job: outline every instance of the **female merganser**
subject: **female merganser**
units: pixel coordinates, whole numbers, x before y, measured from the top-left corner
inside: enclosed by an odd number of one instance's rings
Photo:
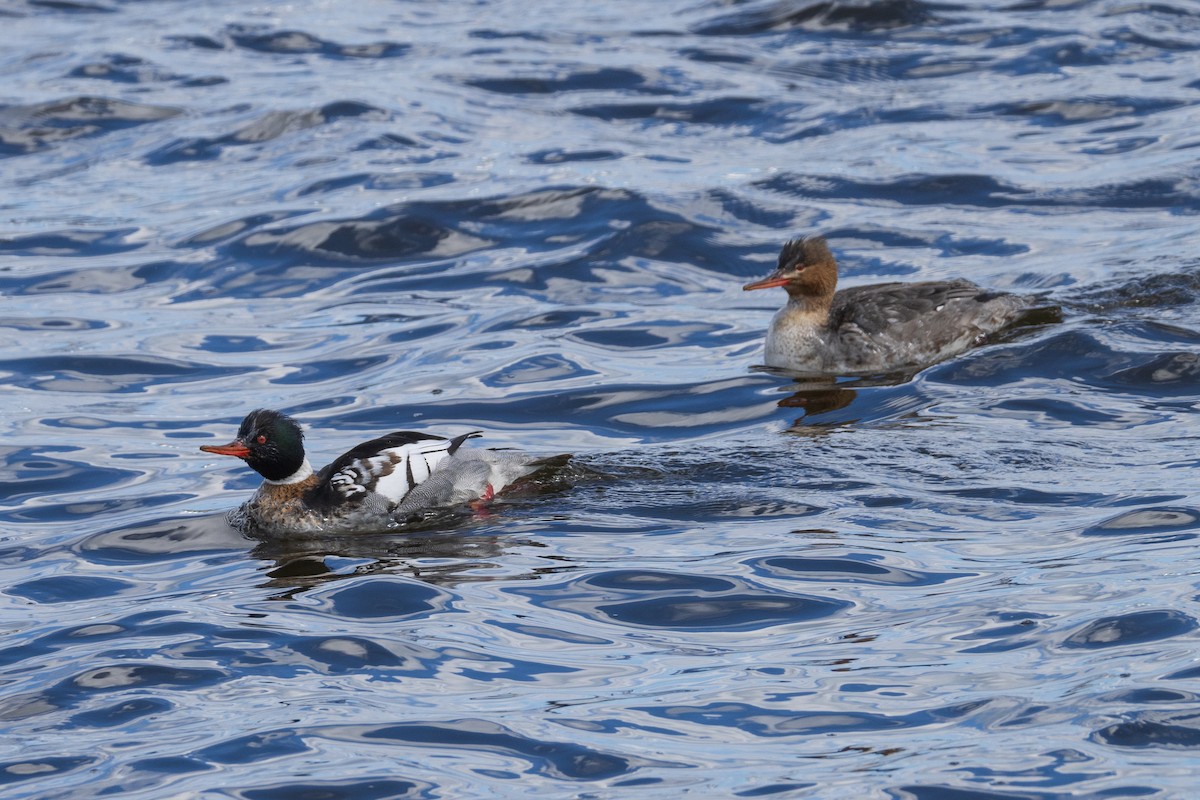
[[[774,317],[765,341],[765,364],[811,375],[861,375],[924,367],[957,354],[1014,322],[1029,305],[1019,296],[986,290],[966,281],[876,284],[837,291],[837,264],[823,236],[815,235],[787,241],[780,253],[776,270],[766,278],[744,285],[744,290],[784,287],[790,299]]]
[[[421,511],[478,500],[489,501],[511,483],[544,467],[563,464],[567,456],[535,459],[518,452],[460,449],[465,440],[481,436],[480,432],[465,433],[452,438],[400,430],[356,446],[316,473],[305,456],[302,430],[294,419],[275,410],[257,409],[243,418],[235,440],[226,445],[201,445],[201,451],[241,458],[265,480],[251,499],[228,515],[229,523],[243,532],[270,535],[293,533],[336,533],[378,531],[393,527]]]

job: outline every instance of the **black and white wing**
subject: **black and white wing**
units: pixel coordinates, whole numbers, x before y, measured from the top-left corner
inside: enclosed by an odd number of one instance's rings
[[[481,432],[473,432],[450,438],[408,431],[398,431],[361,444],[341,456],[322,471],[322,488],[328,500],[334,503],[363,500],[374,494],[381,496],[393,505],[401,501],[410,491],[428,478],[442,461],[454,454],[466,439],[480,436]]]

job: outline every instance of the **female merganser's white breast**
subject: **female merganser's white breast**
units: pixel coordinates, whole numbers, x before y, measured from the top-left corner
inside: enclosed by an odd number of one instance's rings
[[[788,303],[775,314],[767,332],[764,348],[765,364],[772,367],[789,368],[794,364],[818,364],[824,361],[823,353],[828,349],[828,335],[826,329],[828,314],[822,311],[812,311],[803,301],[793,300]]]

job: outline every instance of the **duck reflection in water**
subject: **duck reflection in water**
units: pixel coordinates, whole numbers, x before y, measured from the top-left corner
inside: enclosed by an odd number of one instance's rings
[[[275,540],[261,542],[251,553],[252,557],[274,563],[266,572],[268,580],[261,585],[268,588],[284,590],[270,599],[289,599],[317,586],[366,575],[395,574],[435,585],[450,585],[499,579],[513,580],[511,572],[493,574],[501,557],[510,549],[546,546],[527,539],[495,535],[465,535],[461,532],[432,532],[402,536],[345,536],[318,541],[291,542]]]
[[[854,389],[841,387],[832,379],[818,379],[816,380],[797,381],[790,386],[781,387],[780,391],[791,392],[788,396],[778,401],[777,406],[781,408],[793,408],[802,409],[805,413],[805,418],[816,416],[848,407],[856,398],[858,393]]]

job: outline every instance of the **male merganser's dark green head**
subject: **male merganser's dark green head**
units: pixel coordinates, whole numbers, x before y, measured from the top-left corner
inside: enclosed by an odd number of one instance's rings
[[[235,440],[228,444],[219,446],[207,445],[199,447],[202,451],[241,458],[253,469],[269,481],[282,481],[296,474],[305,463],[302,429],[295,420],[281,412],[265,409],[258,409],[249,413],[242,421]]]

